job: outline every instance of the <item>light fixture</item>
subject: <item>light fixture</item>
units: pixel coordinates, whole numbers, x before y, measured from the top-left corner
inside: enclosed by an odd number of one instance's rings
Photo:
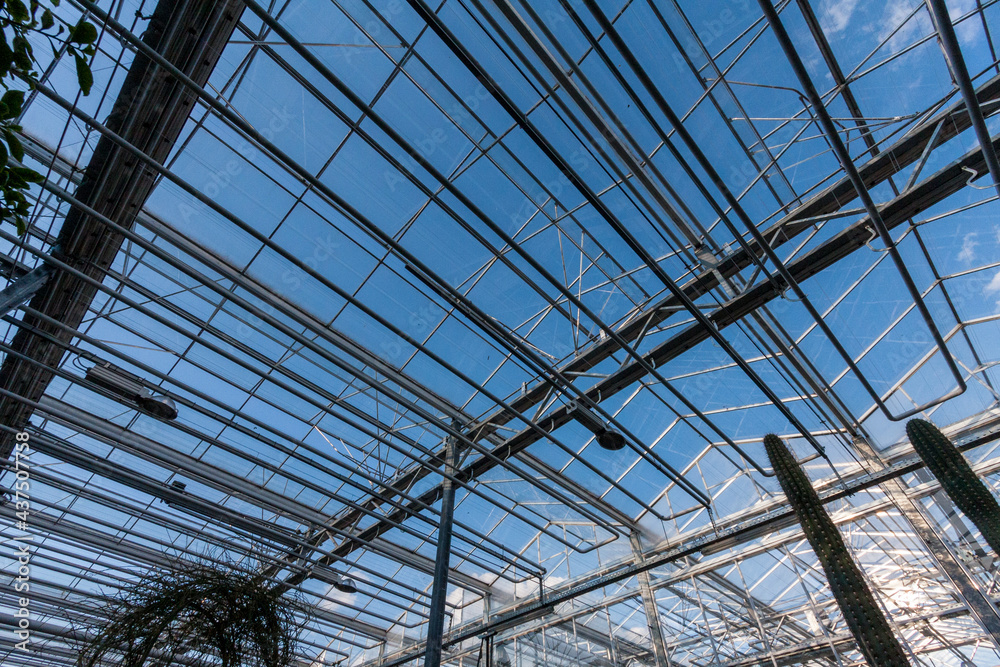
[[[568,406],[569,411],[575,420],[594,434],[598,445],[604,449],[611,451],[621,450],[628,443],[622,433],[614,429],[607,423],[601,420],[589,410],[573,400]]]
[[[144,384],[141,378],[106,361],[100,361],[86,370],[86,379],[96,385],[135,404],[141,411],[156,418],[167,421],[175,419],[179,414],[175,402],[170,397],[163,395],[154,395]]]
[[[353,594],[358,593],[358,588],[356,582],[351,578],[344,576],[339,576],[337,580],[333,584],[334,588],[340,592],[347,594]]]
[[[149,390],[144,388],[145,393],[136,398],[136,402],[141,410],[152,416],[162,420],[174,420],[178,415],[178,411],[175,402],[170,397],[163,395],[153,395]]]

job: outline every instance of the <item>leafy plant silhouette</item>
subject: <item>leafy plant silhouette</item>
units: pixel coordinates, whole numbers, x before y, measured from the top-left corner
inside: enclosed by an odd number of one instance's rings
[[[0,103],[0,221],[9,221],[16,225],[19,236],[25,233],[30,208],[27,196],[31,183],[41,183],[44,177],[33,169],[20,165],[24,158],[24,149],[17,135],[22,128],[17,122],[23,110],[26,90],[34,89],[38,83],[37,62],[30,39],[34,34],[47,40],[56,59],[65,54],[74,58],[78,82],[82,93],[88,95],[94,83],[89,58],[94,54],[98,35],[96,27],[83,17],[73,25],[62,19],[52,10],[60,5],[60,0],[31,0],[27,4],[21,0],[0,0],[0,85],[4,90]]]

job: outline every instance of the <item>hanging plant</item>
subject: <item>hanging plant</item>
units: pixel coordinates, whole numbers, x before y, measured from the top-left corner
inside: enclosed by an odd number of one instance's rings
[[[816,492],[794,457],[778,436],[769,433],[764,439],[765,448],[778,480],[803,530],[825,573],[832,592],[863,655],[871,667],[908,667],[910,663],[847,548],[839,531],[825,510]]]
[[[289,667],[296,653],[301,622],[295,612],[299,605],[294,596],[284,595],[261,573],[215,563],[188,563],[166,570],[155,572],[136,584],[122,590],[103,605],[100,616],[108,620],[79,650],[77,667],[156,667],[176,664],[179,656],[225,667]]]
[[[915,450],[955,504],[975,525],[994,552],[1000,555],[1000,505],[989,489],[975,473],[962,454],[937,427],[925,420],[913,419],[907,423],[907,433]]]
[[[56,59],[63,53],[74,58],[78,83],[83,94],[88,95],[93,84],[93,76],[89,62],[94,53],[98,33],[96,27],[84,18],[73,24],[64,21],[51,10],[59,6],[60,0],[39,1],[3,0],[0,4],[0,85],[5,91],[0,98],[0,220],[15,223],[19,235],[24,233],[30,208],[26,195],[32,183],[42,183],[43,176],[32,169],[10,163],[11,158],[21,163],[24,158],[24,151],[17,134],[22,128],[16,123],[22,112],[25,94],[23,85],[32,90],[38,83],[37,61],[29,38],[33,35],[42,36],[49,44]]]

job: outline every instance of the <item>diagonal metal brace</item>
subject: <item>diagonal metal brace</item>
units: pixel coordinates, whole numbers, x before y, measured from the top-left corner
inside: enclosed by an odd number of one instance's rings
[[[51,265],[46,263],[39,266],[10,284],[0,292],[0,316],[8,314],[16,307],[33,296],[48,282],[55,270]]]

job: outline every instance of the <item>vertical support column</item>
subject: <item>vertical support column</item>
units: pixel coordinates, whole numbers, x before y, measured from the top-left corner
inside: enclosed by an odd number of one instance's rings
[[[981,146],[986,163],[998,193],[1000,193],[1000,166],[978,99],[955,33],[948,10],[943,0],[926,0],[926,4],[933,20],[952,75],[960,90],[978,140]]]
[[[918,503],[907,495],[905,484],[897,477],[882,483],[881,488],[886,492],[890,499],[899,509],[908,523],[912,526],[917,537],[931,555],[938,569],[953,586],[960,599],[969,610],[970,614],[991,639],[996,647],[1000,648],[1000,613],[997,608],[978,586],[973,576],[947,545],[936,530],[931,525]],[[872,463],[880,467],[884,466],[880,456],[864,438],[859,437],[854,440],[855,448]]]
[[[666,649],[659,613],[654,594],[651,587],[648,571],[644,570],[637,575],[641,595],[657,667],[670,667],[671,665]],[[630,535],[631,544],[634,558],[638,565],[644,560],[638,533],[634,532]]]
[[[457,459],[458,447],[454,437],[448,436],[445,441],[444,466],[445,476],[442,483],[442,500],[438,539],[429,616],[424,667],[439,667],[441,662],[443,632],[444,628],[445,604],[447,594],[455,494],[455,485],[450,476],[457,474]]]

